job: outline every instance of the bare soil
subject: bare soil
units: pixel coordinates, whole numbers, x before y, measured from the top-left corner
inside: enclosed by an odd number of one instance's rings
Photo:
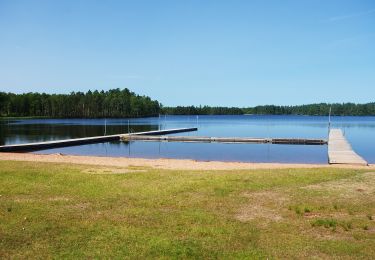
[[[201,161],[182,159],[152,159],[136,158],[114,157],[86,156],[67,155],[59,154],[44,154],[22,153],[0,153],[0,160],[21,161],[43,162],[64,163],[87,165],[112,166],[117,167],[148,167],[156,169],[170,169],[174,170],[178,169],[189,170],[231,170],[264,169],[306,168],[325,168],[329,167],[338,168],[373,169],[375,169],[375,165],[364,166],[354,165],[339,165],[317,164],[300,164],[278,163],[255,163],[233,162],[211,161]]]

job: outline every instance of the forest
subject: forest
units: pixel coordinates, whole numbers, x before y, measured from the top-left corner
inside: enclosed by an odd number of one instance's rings
[[[330,107],[332,107],[332,115],[343,116],[375,116],[375,103],[360,104],[348,103],[338,104],[340,103],[331,104],[321,103],[319,104],[315,104],[292,106],[281,106],[269,105],[250,107],[245,108],[227,107],[191,106],[163,107],[161,111],[164,114],[187,115],[236,115],[247,114],[270,115],[328,115],[329,113]]]
[[[243,108],[235,107],[207,106],[186,106],[164,107],[156,100],[152,100],[150,97],[138,95],[126,88],[124,89],[113,89],[106,91],[73,92],[69,94],[23,93],[25,94],[17,94],[0,92],[0,117],[42,117],[65,118],[100,118],[143,117],[156,116],[160,114],[179,115],[240,115],[244,114],[277,115],[328,115],[331,106],[332,108],[332,115],[344,116],[375,116],[375,102],[365,104],[343,103],[337,103],[331,104],[325,103],[291,106],[283,106],[267,105]]]
[[[243,109],[235,107],[225,107],[195,106],[178,106],[176,107],[164,107],[161,109],[161,113],[163,114],[178,115],[239,115],[244,114],[244,113]]]
[[[331,104],[325,103],[303,105],[291,106],[278,106],[270,105],[260,106],[245,108],[243,110],[245,114],[261,114],[284,115],[328,115],[331,106],[332,110],[331,115],[342,116],[375,116],[375,102],[371,103],[362,104],[348,103],[335,103]]]
[[[17,94],[0,92],[0,116],[11,117],[43,117],[66,118],[75,118],[132,117],[140,117],[155,116],[160,113],[160,106],[159,102],[148,97],[137,95],[126,88],[122,90],[115,89],[104,91],[73,92],[69,94],[57,94],[33,93]]]

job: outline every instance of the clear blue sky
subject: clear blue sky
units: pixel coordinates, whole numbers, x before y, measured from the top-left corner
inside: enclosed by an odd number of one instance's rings
[[[375,1],[313,0],[279,1],[261,0],[216,0],[208,1],[170,0],[96,1],[90,0],[36,1],[0,0],[0,91],[62,93],[99,89],[122,88],[126,87],[137,93],[151,96],[166,105],[198,105],[251,106],[261,104],[296,104],[322,102],[364,102],[375,101]]]

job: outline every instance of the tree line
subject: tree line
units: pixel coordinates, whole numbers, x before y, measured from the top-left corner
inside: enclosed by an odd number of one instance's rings
[[[375,102],[373,103],[362,104],[346,103],[339,104],[341,103],[330,104],[326,103],[290,106],[285,106],[267,105],[243,108],[229,107],[189,106],[163,107],[160,111],[164,114],[187,115],[237,115],[246,114],[269,115],[308,115],[317,116],[328,115],[330,108],[332,108],[332,115],[343,116],[375,116]]]
[[[70,118],[141,117],[156,116],[159,114],[182,115],[240,115],[245,114],[278,115],[327,115],[332,106],[332,115],[361,116],[375,116],[375,102],[365,104],[345,103],[340,103],[330,104],[326,103],[290,106],[285,106],[267,105],[243,108],[235,107],[205,106],[187,106],[163,107],[159,102],[148,97],[138,95],[126,88],[124,89],[113,89],[106,91],[73,92],[69,94],[23,93],[25,94],[17,94],[0,92],[0,116],[5,117],[43,117]]]
[[[196,106],[179,106],[175,107],[163,107],[161,110],[162,114],[181,115],[239,115],[244,114],[244,113],[243,109],[235,107],[224,107]]]
[[[155,116],[159,114],[161,106],[158,101],[150,99],[150,97],[137,95],[126,88],[122,90],[115,89],[104,91],[73,92],[69,94],[23,93],[25,94],[17,94],[0,92],[0,116],[11,117],[40,117],[73,118],[128,117],[140,117]]]
[[[324,115],[328,115],[331,107],[332,115],[341,116],[375,116],[375,102],[371,103],[362,104],[348,103],[336,103],[332,104],[324,103],[303,105],[291,106],[276,106],[272,105],[258,106],[250,108],[243,108],[244,113],[251,114],[261,114],[284,115],[310,115],[315,116]]]

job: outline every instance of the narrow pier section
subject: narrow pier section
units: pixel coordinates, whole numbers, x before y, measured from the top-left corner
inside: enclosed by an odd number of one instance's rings
[[[194,142],[217,143],[259,143],[285,144],[302,145],[323,145],[327,144],[327,141],[322,139],[312,139],[278,138],[260,138],[238,137],[215,137],[193,136],[151,136],[137,135],[135,136],[131,135],[127,135],[120,138],[124,141],[150,141],[173,142]]]
[[[49,149],[61,147],[75,146],[80,145],[97,143],[113,141],[119,141],[122,137],[130,135],[132,136],[141,135],[143,136],[148,135],[159,135],[179,133],[184,132],[197,131],[197,128],[180,128],[176,129],[159,130],[144,132],[139,132],[128,134],[118,134],[114,135],[100,136],[81,138],[70,139],[41,142],[20,144],[8,145],[0,146],[0,152],[23,152],[37,150]]]
[[[328,148],[328,154],[329,164],[349,164],[368,165],[367,161],[366,161],[360,156],[354,152],[351,146],[343,134],[342,129],[331,129],[329,133]]]

